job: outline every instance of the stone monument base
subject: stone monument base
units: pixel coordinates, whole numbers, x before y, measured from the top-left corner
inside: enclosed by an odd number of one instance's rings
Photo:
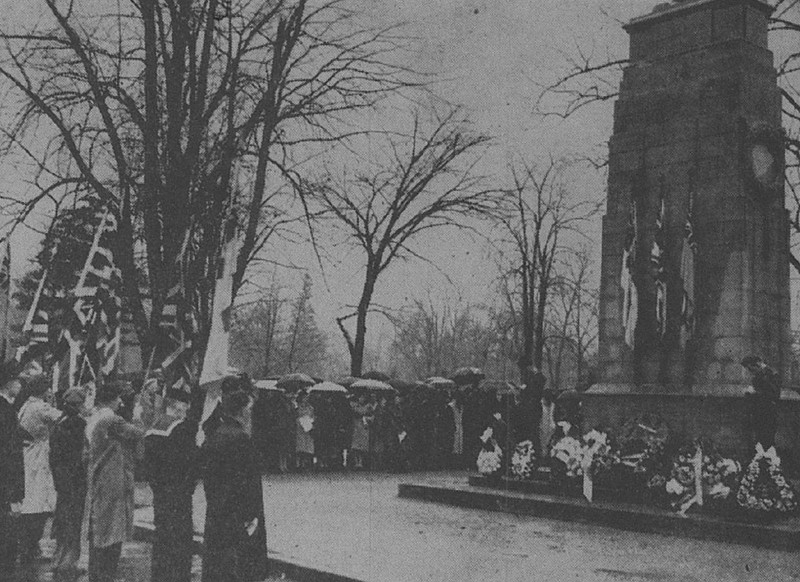
[[[747,397],[743,396],[744,386],[724,386],[694,387],[692,394],[672,392],[669,387],[639,386],[623,384],[597,384],[581,395],[581,409],[584,432],[593,428],[615,431],[631,418],[644,413],[656,413],[668,424],[672,436],[688,440],[700,437],[711,439],[723,454],[730,455],[745,462],[753,457],[754,445],[748,432]],[[800,395],[791,391],[784,391],[779,402],[778,430],[776,438],[776,445],[787,474],[800,475],[800,450],[796,447],[800,439]]]

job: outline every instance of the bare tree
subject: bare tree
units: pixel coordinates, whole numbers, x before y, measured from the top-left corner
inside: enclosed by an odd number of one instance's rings
[[[558,271],[560,264],[572,257],[570,234],[581,235],[581,230],[599,211],[600,203],[582,199],[569,190],[564,174],[568,164],[551,159],[540,170],[524,162],[511,166],[510,211],[499,220],[508,239],[508,249],[504,255],[506,270],[501,285],[508,309],[515,324],[517,336],[518,364],[522,381],[528,384],[531,366],[542,369],[545,340],[545,325],[553,286],[560,276]]]
[[[551,295],[546,316],[544,346],[544,365],[552,386],[573,388],[583,385],[589,372],[587,367],[588,355],[595,345],[598,331],[598,294],[594,283],[591,279],[591,269],[592,261],[587,248],[579,248],[570,254],[569,260],[558,270],[562,273],[555,278],[551,287]]]
[[[399,369],[409,377],[422,378],[433,376],[448,376],[458,368],[465,366],[478,366],[489,376],[495,376],[501,365],[498,360],[505,356],[501,354],[499,337],[490,313],[479,307],[447,301],[438,306],[430,296],[427,301],[415,300],[394,319],[396,334],[392,349],[398,356]]]
[[[343,0],[324,0],[312,4],[302,0],[147,0],[123,2],[119,12],[96,0],[62,2],[42,0],[43,19],[23,30],[0,31],[5,47],[0,59],[0,77],[5,88],[1,153],[20,158],[34,167],[33,192],[3,196],[6,211],[22,222],[34,211],[56,214],[62,205],[73,205],[86,196],[96,197],[116,212],[119,226],[118,265],[122,271],[126,303],[132,314],[145,353],[155,341],[164,296],[181,272],[201,324],[207,324],[222,231],[227,220],[236,218],[243,237],[235,275],[235,288],[242,284],[248,264],[263,249],[280,224],[295,219],[284,214],[289,201],[275,198],[286,191],[268,181],[270,173],[286,175],[292,166],[294,152],[312,142],[335,141],[355,131],[347,123],[348,114],[374,104],[380,98],[404,85],[403,68],[388,62],[398,40],[391,30],[372,30],[360,24]],[[142,289],[152,297],[152,309],[146,312]]]
[[[378,169],[361,171],[338,181],[331,179],[303,184],[304,196],[321,209],[337,228],[343,232],[362,255],[364,280],[359,301],[354,312],[336,319],[351,355],[351,375],[359,375],[362,369],[368,318],[378,280],[396,259],[421,258],[415,246],[421,236],[446,227],[467,227],[469,219],[497,210],[497,194],[481,187],[482,179],[474,173],[476,155],[487,141],[485,136],[470,133],[456,111],[451,111],[427,130],[418,114],[415,118],[410,136],[394,137],[386,133],[381,139],[389,160]],[[345,322],[352,317],[356,319],[354,335],[346,328]],[[378,139],[372,141],[373,149],[377,145]]]

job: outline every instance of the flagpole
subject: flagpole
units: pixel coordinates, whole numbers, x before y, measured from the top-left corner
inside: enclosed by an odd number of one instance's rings
[[[87,256],[87,260],[81,273],[77,287],[77,289],[83,289],[91,264],[92,258],[99,248],[100,241],[105,229],[105,227],[108,217],[110,211],[107,209],[95,234],[92,245]]]

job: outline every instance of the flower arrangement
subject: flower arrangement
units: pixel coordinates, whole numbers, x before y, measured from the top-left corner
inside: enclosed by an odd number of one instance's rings
[[[654,487],[663,487],[673,507],[680,507],[683,512],[696,501],[703,499],[724,500],[729,497],[741,471],[741,464],[730,458],[726,458],[717,452],[712,443],[697,441],[678,450],[673,460],[668,476],[657,479],[654,475],[648,483]],[[698,491],[696,470],[699,465],[701,473],[700,487],[703,491]]]
[[[513,475],[521,479],[530,479],[533,472],[536,457],[535,453],[535,449],[532,441],[528,440],[518,443],[512,456],[511,463],[511,471]]]
[[[669,473],[671,462],[666,453],[666,446],[669,436],[669,430],[665,422],[657,414],[644,414],[628,420],[622,427],[617,438],[621,466],[625,468],[629,476],[635,476],[638,484],[657,489],[662,488],[666,482],[664,475]]]
[[[613,445],[607,433],[593,430],[583,436],[584,452],[584,466],[588,465],[593,478],[601,474],[610,471],[621,463],[618,450]]]
[[[565,477],[578,477],[583,475],[583,470],[584,448],[582,442],[575,438],[570,436],[565,436],[551,447],[551,457],[563,464],[564,470]]]
[[[480,474],[485,475],[492,475],[501,469],[502,450],[495,444],[493,450],[481,450],[478,455],[477,462],[477,468]]]
[[[483,442],[482,450],[479,452],[477,460],[477,468],[480,474],[485,475],[492,475],[496,473],[501,469],[502,463],[502,450],[497,443],[493,435],[493,428],[487,427],[479,439]]]
[[[797,507],[796,494],[786,480],[780,468],[780,459],[772,446],[766,452],[760,444],[756,448],[756,454],[748,466],[740,485],[736,499],[738,504],[745,509],[763,512],[777,512],[784,513],[794,511]]]

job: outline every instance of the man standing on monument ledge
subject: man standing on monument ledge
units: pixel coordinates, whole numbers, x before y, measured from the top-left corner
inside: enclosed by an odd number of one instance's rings
[[[740,364],[752,374],[752,387],[747,390],[746,395],[750,402],[750,431],[754,438],[755,443],[760,443],[766,449],[774,445],[777,426],[777,403],[780,398],[780,380],[778,372],[770,367],[758,356],[752,355],[745,357]]]

